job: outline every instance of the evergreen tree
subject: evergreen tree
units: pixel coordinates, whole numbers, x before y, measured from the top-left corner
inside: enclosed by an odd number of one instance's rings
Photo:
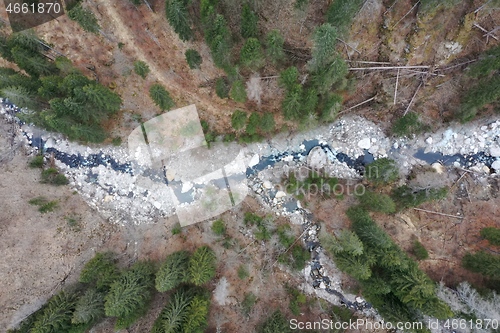
[[[313,38],[314,45],[312,53],[312,58],[309,64],[310,69],[313,73],[325,67],[333,61],[336,54],[335,48],[337,43],[337,39],[338,33],[336,28],[328,23],[326,23],[316,28]]]
[[[118,268],[115,263],[113,258],[114,254],[110,252],[103,253],[96,253],[94,257],[85,264],[80,274],[79,280],[84,283],[88,283],[95,284],[98,290],[106,290],[119,276],[119,272]]]
[[[129,270],[125,271],[111,286],[109,293],[105,296],[105,312],[106,316],[126,318],[131,317],[143,312],[148,304],[152,296],[152,289],[154,285],[154,270],[151,263],[147,262],[138,262],[132,266]]]
[[[296,84],[292,89],[288,90],[282,103],[282,108],[285,119],[290,120],[295,120],[299,119],[302,115],[302,87],[300,84]]]
[[[242,81],[238,80],[234,82],[233,83],[230,91],[230,95],[233,100],[237,102],[242,103],[246,102],[247,98],[246,90],[244,85]]]
[[[279,84],[287,90],[289,91],[294,89],[298,83],[299,72],[298,72],[297,68],[293,66],[288,68],[280,73],[279,80]]]
[[[150,71],[149,67],[145,62],[138,60],[134,62],[134,69],[135,73],[145,79]]]
[[[155,285],[157,290],[161,292],[165,292],[173,289],[177,287],[182,283],[187,281],[189,277],[188,275],[189,253],[185,251],[179,251],[173,253],[167,257],[165,261],[161,266],[156,275],[156,280]]]
[[[242,129],[245,125],[247,121],[247,113],[243,111],[239,110],[236,110],[233,114],[231,118],[232,127],[236,130],[238,130]]]
[[[365,177],[367,179],[375,185],[379,185],[389,183],[396,181],[399,175],[398,169],[394,161],[390,159],[386,158],[380,158],[371,163],[366,166]]]
[[[153,326],[152,333],[176,333],[181,332],[183,323],[185,322],[188,314],[188,308],[193,298],[193,293],[184,289],[178,289],[172,296],[170,300],[162,311],[160,315]]]
[[[358,196],[361,206],[366,209],[372,211],[386,213],[394,213],[396,209],[395,203],[388,195],[374,192],[367,190],[363,195]]]
[[[71,325],[72,312],[73,312],[75,305],[76,294],[68,293],[62,291],[50,299],[42,312],[37,317],[30,332],[35,333],[50,333],[67,331]]]
[[[258,19],[257,15],[253,12],[248,3],[244,3],[242,8],[241,21],[241,34],[243,38],[254,38],[258,37],[258,29],[257,25]]]
[[[337,0],[332,3],[328,9],[327,14],[327,22],[337,27],[343,34],[347,32],[352,21],[354,17],[360,9],[364,1],[362,0]]]
[[[188,11],[187,7],[190,2],[187,0],[166,0],[166,16],[170,24],[174,30],[179,36],[181,40],[186,41],[190,40],[193,35],[190,25],[190,20]]]
[[[284,43],[284,39],[278,30],[271,30],[266,36],[265,42],[266,48],[266,53],[273,63],[277,64],[285,58],[284,48],[283,47]]]
[[[189,305],[185,311],[185,318],[182,328],[182,333],[203,333],[207,325],[208,314],[210,302],[209,298],[203,295],[197,295],[190,301]]]
[[[249,68],[257,69],[262,66],[264,61],[264,57],[261,45],[257,38],[248,38],[242,48],[240,52],[240,60],[241,64]]]
[[[104,317],[104,294],[99,292],[95,289],[89,289],[77,300],[74,312],[72,318],[72,324],[88,324],[93,323]]]
[[[196,50],[192,49],[188,49],[185,53],[185,57],[190,69],[198,69],[202,63],[203,60],[202,59],[201,55]]]
[[[275,123],[274,116],[272,113],[266,112],[261,118],[260,124],[260,128],[263,132],[267,133],[272,132],[275,128]]]
[[[169,92],[161,85],[159,84],[153,84],[150,88],[149,90],[150,96],[155,103],[155,104],[159,106],[162,111],[168,110],[175,106],[175,104],[170,96]]]
[[[18,86],[12,86],[1,89],[0,92],[1,96],[8,99],[11,102],[20,107],[25,107],[30,109],[34,109],[38,106],[35,99],[35,95],[25,88]]]
[[[257,133],[258,128],[260,124],[260,119],[261,119],[259,114],[255,112],[254,112],[250,115],[246,128],[246,133],[250,135],[253,135]]]
[[[189,261],[189,271],[190,281],[194,284],[198,286],[202,285],[209,281],[215,276],[216,268],[216,257],[214,252],[207,246],[202,246],[195,251],[191,257]]]
[[[482,237],[488,240],[490,244],[497,246],[500,246],[500,229],[498,228],[492,227],[489,227],[481,229],[480,234]]]
[[[79,3],[66,13],[70,19],[75,21],[86,31],[96,34],[99,32],[100,28],[97,19],[93,13],[89,10],[82,7],[81,3]]]
[[[288,321],[281,312],[280,310],[276,310],[270,317],[265,320],[258,332],[261,333],[291,333],[292,331],[289,326],[289,322]]]

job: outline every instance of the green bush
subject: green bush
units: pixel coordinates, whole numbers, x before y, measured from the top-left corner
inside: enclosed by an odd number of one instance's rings
[[[145,62],[138,60],[134,62],[134,69],[135,73],[145,79],[150,71],[149,67]]]
[[[45,197],[40,196],[33,199],[29,200],[30,205],[34,205],[39,206],[38,211],[42,213],[52,212],[58,206],[58,202],[56,200],[52,201],[48,201]]]
[[[240,265],[237,271],[237,272],[239,279],[243,280],[249,277],[249,273],[247,268],[244,264]]]
[[[378,193],[367,190],[362,195],[358,196],[361,205],[364,209],[377,212],[388,213],[394,213],[396,209],[396,206],[394,202],[391,197],[385,194]]]
[[[54,168],[50,168],[43,170],[41,174],[42,178],[41,182],[58,186],[65,185],[69,183],[68,179],[62,174],[61,174]]]
[[[44,164],[44,159],[43,155],[38,155],[34,157],[33,158],[29,163],[29,167],[32,168],[42,168]]]
[[[335,50],[337,43],[338,32],[336,28],[329,23],[325,23],[315,29],[314,36],[313,35],[314,46],[312,52],[312,58],[309,64],[310,69],[313,73],[325,67],[332,62],[337,54]]]
[[[481,236],[486,239],[490,242],[490,244],[497,246],[500,246],[500,228],[488,227],[487,228],[483,228],[480,233]]]
[[[417,134],[423,131],[426,127],[419,121],[419,117],[416,113],[410,112],[395,121],[392,126],[392,131],[395,135],[400,136],[408,136],[412,134]]]
[[[77,5],[67,12],[68,17],[76,22],[86,31],[96,34],[99,32],[100,28],[97,19],[93,13],[89,10],[82,7],[81,3],[78,3]]]
[[[231,118],[232,127],[236,130],[240,130],[241,129],[246,125],[247,119],[247,113],[243,111],[239,110],[236,110],[233,114]]]
[[[187,7],[190,1],[180,0],[167,0],[165,5],[166,15],[167,18],[174,31],[178,34],[181,40],[186,41],[190,40],[193,35],[190,25],[190,19],[188,9]]]
[[[71,320],[73,324],[92,324],[104,317],[104,293],[99,292],[95,289],[88,289],[82,296],[78,298],[75,305],[75,309]]]
[[[229,95],[229,86],[226,78],[221,77],[216,80],[216,86],[215,90],[218,97],[222,99],[227,98]]]
[[[397,167],[394,161],[390,159],[386,158],[380,158],[371,163],[366,166],[365,174],[365,178],[371,182],[376,185],[391,183],[397,180],[399,176],[399,172]]]
[[[420,260],[424,260],[429,258],[429,256],[428,252],[424,246],[417,240],[415,240],[413,244],[413,252],[417,259]]]
[[[161,85],[159,84],[153,84],[150,88],[149,90],[150,96],[155,103],[155,104],[159,106],[161,110],[165,111],[166,110],[170,110],[171,108],[175,106],[175,104],[170,96],[169,92]]]
[[[185,57],[190,69],[198,69],[202,63],[203,60],[202,59],[201,55],[196,50],[192,49],[188,49],[185,53]]]
[[[322,97],[319,103],[320,116],[320,120],[324,122],[329,122],[334,121],[342,107],[343,99],[341,95],[335,94],[327,94],[327,97]]]
[[[230,95],[233,100],[237,102],[242,103],[246,102],[247,98],[246,90],[244,84],[241,80],[236,80],[238,81],[233,82],[232,87],[231,85]]]
[[[242,311],[244,316],[248,317],[255,304],[257,300],[257,297],[251,292],[247,293],[245,293],[243,301],[241,303]]]
[[[71,326],[72,313],[75,307],[76,299],[76,294],[62,291],[51,298],[41,313],[37,316],[32,329],[30,332],[44,333],[59,332],[65,332],[69,330]]]
[[[217,219],[219,220],[214,221],[211,227],[212,232],[216,235],[219,236],[224,235],[226,231],[226,227],[224,221],[221,219]]]

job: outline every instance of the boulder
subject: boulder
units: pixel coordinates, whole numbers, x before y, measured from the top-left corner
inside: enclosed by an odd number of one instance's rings
[[[371,142],[370,138],[364,138],[358,142],[358,147],[364,149],[369,149],[371,146]]]
[[[307,158],[307,162],[309,166],[313,169],[321,169],[325,167],[327,165],[328,161],[327,155],[323,149],[321,147],[317,146],[312,149],[309,153]]]
[[[493,157],[500,157],[500,147],[496,146],[491,146],[490,149],[490,155]]]
[[[493,162],[491,166],[491,168],[493,168],[497,173],[500,169],[500,160],[497,160]]]

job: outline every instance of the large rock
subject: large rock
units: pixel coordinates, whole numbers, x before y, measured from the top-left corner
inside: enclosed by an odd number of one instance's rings
[[[495,168],[495,170],[497,173],[500,169],[500,160],[497,160],[493,162],[491,166],[494,170]]]
[[[500,157],[500,147],[496,146],[491,146],[490,149],[490,155],[493,157]]]
[[[312,149],[309,153],[307,158],[307,162],[309,166],[313,169],[321,169],[325,167],[327,165],[328,161],[327,155],[323,149],[321,147],[317,146]]]
[[[369,149],[371,146],[371,142],[370,138],[364,138],[358,142],[358,147],[364,149]]]

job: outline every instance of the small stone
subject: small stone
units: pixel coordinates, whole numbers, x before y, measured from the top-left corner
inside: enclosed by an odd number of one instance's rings
[[[425,141],[426,143],[430,145],[431,143],[432,145],[433,139],[432,137],[428,137]]]
[[[483,131],[487,131],[488,129],[488,127],[486,126],[481,126],[481,130]]]
[[[491,173],[490,172],[490,168],[485,165],[482,167],[483,172],[487,174]]]
[[[393,145],[394,150],[395,149],[398,149],[399,147],[398,141],[397,143],[396,141]]]
[[[175,174],[176,174],[175,170],[171,169],[168,169],[165,174],[168,181],[170,182],[174,180],[175,178]]]
[[[364,138],[358,142],[358,147],[364,149],[369,149],[371,147],[371,143],[370,138]]]
[[[453,166],[456,168],[462,167],[461,166],[459,162],[455,161],[454,163],[453,161]]]

